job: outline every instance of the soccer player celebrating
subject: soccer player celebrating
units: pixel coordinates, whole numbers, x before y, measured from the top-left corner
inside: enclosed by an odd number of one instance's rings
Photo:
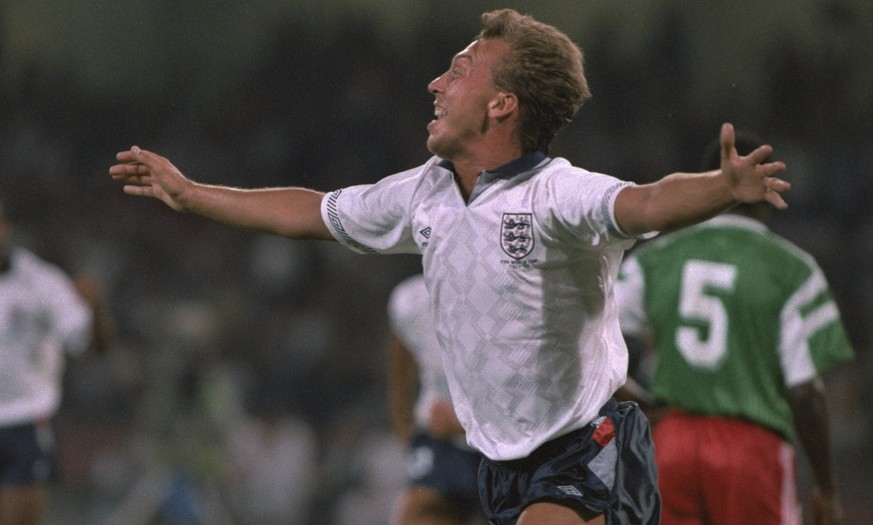
[[[479,475],[480,494],[487,518],[496,525],[573,525],[587,523],[658,523],[661,508],[648,423],[636,404],[619,404],[611,396],[626,380],[627,351],[618,323],[613,287],[623,253],[641,236],[701,222],[742,202],[766,201],[782,209],[788,183],[776,177],[785,165],[761,162],[772,151],[767,145],[743,157],[735,152],[733,128],[727,123],[721,130],[722,161],[720,169],[698,174],[678,173],[641,186],[570,165],[565,159],[548,157],[548,146],[559,129],[573,117],[589,95],[580,49],[560,30],[508,9],[482,14],[482,29],[474,41],[453,57],[449,69],[428,84],[434,99],[434,119],[428,125],[427,147],[433,156],[420,166],[387,177],[376,183],[349,187],[328,193],[301,188],[240,189],[197,183],[183,175],[168,159],[137,147],[118,153],[110,172],[128,194],[157,198],[176,210],[196,213],[231,225],[291,237],[335,240],[360,253],[420,253],[454,407],[470,444],[485,456]]]

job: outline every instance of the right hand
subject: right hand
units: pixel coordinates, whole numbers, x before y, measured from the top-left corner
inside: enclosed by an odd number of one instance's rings
[[[130,150],[120,152],[115,156],[119,163],[110,167],[109,172],[113,179],[124,183],[123,191],[131,195],[157,198],[162,201],[176,211],[184,211],[185,207],[182,198],[184,190],[193,184],[166,158],[142,149],[134,145]]]

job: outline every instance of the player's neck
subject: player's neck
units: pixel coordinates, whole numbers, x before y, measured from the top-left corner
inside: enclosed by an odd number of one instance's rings
[[[510,147],[502,148],[485,148],[481,151],[462,156],[452,160],[457,182],[466,201],[468,199],[478,179],[479,174],[485,171],[492,171],[524,155],[520,148]]]

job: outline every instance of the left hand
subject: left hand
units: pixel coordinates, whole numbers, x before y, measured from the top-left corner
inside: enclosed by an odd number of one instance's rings
[[[761,163],[774,151],[770,145],[763,145],[745,156],[739,156],[735,147],[735,135],[733,126],[727,123],[722,126],[720,135],[721,149],[721,171],[728,179],[732,188],[732,195],[738,202],[751,203],[766,201],[779,209],[785,209],[788,205],[779,193],[790,190],[790,183],[775,176],[785,170],[785,164],[781,162],[775,162]]]

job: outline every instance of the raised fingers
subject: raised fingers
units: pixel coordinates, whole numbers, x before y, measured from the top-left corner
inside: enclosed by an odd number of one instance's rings
[[[765,187],[767,191],[782,192],[789,191],[791,187],[790,183],[782,179],[778,178],[774,176],[765,176],[764,181]]]
[[[763,145],[750,152],[746,157],[754,164],[759,164],[765,162],[770,156],[773,152],[773,148],[769,145]]]
[[[132,183],[128,183],[123,186],[124,193],[131,195],[138,196],[151,197],[155,197],[155,193],[154,188],[150,185],[143,185]]]
[[[123,162],[134,162],[137,160],[133,151],[131,150],[126,150],[116,153],[116,160]]]
[[[785,162],[777,161],[776,162],[772,162],[761,165],[764,172],[764,176],[768,177],[772,177],[779,173],[783,172],[786,168]]]
[[[735,142],[735,132],[732,124],[728,123],[724,123],[720,131],[721,155],[722,162],[728,161],[736,155]]]
[[[787,202],[786,202],[778,191],[771,191],[769,190],[764,193],[764,199],[775,207],[779,209],[786,209],[788,206]]]
[[[789,206],[782,196],[781,193],[790,190],[790,183],[779,178],[769,175],[765,175],[763,178],[763,182],[765,190],[763,195],[763,199],[779,209],[785,209]],[[785,169],[783,165],[781,169]],[[780,163],[772,163],[775,164],[782,164]]]
[[[139,177],[147,175],[149,171],[147,166],[131,163],[126,163],[124,164],[117,164],[110,167],[109,172],[112,177],[116,179],[126,179],[134,177]]]

